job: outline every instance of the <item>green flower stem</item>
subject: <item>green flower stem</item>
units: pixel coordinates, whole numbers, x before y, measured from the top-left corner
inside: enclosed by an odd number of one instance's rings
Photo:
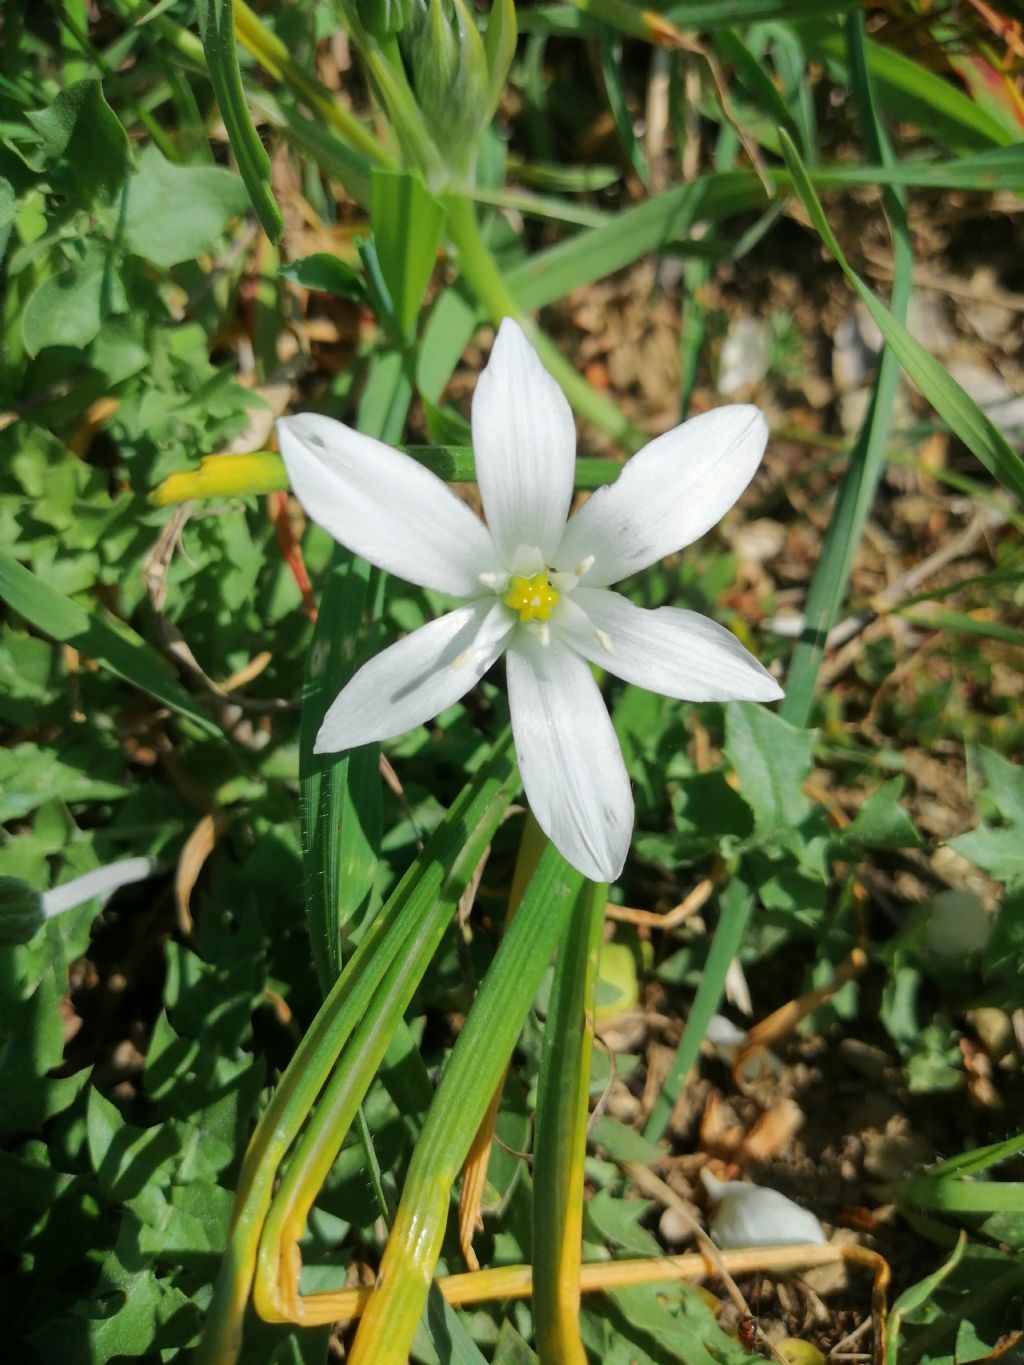
[[[542,1365],[586,1365],[586,1356],[579,1334],[580,1280],[585,1158],[598,967],[607,891],[605,884],[589,884],[579,896],[559,955],[546,1025],[539,1077],[533,1171],[533,1307],[536,1347]]]
[[[556,347],[550,339],[524,312],[506,285],[499,267],[481,234],[473,200],[466,195],[450,192],[444,200],[448,213],[448,233],[457,250],[462,272],[491,321],[496,325],[507,315],[518,321],[537,351],[549,373],[555,378],[578,413],[632,452],[648,441],[647,435],[634,426],[613,401],[593,389]]]
[[[551,845],[543,853],[517,913],[503,939],[455,1045],[411,1161],[403,1193],[380,1268],[378,1288],[371,1299],[352,1348],[350,1365],[405,1365],[425,1305],[447,1223],[452,1188],[512,1052],[528,1010],[582,884],[582,878]]]

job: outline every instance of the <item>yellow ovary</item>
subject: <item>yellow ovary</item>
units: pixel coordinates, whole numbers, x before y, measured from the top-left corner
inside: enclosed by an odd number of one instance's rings
[[[502,599],[506,605],[518,612],[521,621],[526,622],[533,620],[548,621],[553,608],[559,600],[559,594],[551,585],[546,572],[541,572],[531,577],[517,576],[512,577],[507,591]]]

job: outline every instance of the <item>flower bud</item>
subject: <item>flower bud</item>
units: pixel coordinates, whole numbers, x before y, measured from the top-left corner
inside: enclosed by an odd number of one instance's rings
[[[464,0],[413,0],[412,14],[400,37],[420,112],[431,139],[449,173],[459,182],[471,178],[479,142],[492,110],[488,107],[489,75],[484,43]]]
[[[379,40],[400,32],[408,23],[412,11],[414,0],[356,0],[356,12],[360,22],[367,32]]]
[[[40,894],[22,879],[3,875],[0,879],[0,947],[9,947],[27,943],[42,926],[46,919]]]

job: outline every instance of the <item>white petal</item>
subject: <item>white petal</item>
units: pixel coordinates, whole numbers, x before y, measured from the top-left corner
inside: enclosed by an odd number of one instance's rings
[[[381,568],[411,582],[457,596],[479,595],[479,573],[497,568],[497,557],[487,529],[441,480],[407,456],[324,415],[302,414],[278,421],[279,444],[293,490],[309,516],[342,545]]]
[[[569,523],[552,563],[556,569],[571,570],[591,554],[595,559],[585,578],[587,587],[608,586],[693,542],[721,519],[747,486],[761,461],[767,438],[767,425],[758,408],[748,405],[728,405],[696,417],[650,442],[627,463],[614,484],[596,491]]]
[[[545,646],[532,630],[519,628],[507,654],[508,688],[515,745],[526,796],[539,825],[568,861],[594,881],[613,881],[619,876],[627,854],[633,825],[633,801],[622,755],[607,711],[589,666],[552,632]]]
[[[510,318],[503,320],[487,366],[478,379],[472,403],[472,434],[477,477],[489,529],[509,571],[526,572],[512,562],[520,545],[540,549],[541,564],[550,563],[563,531],[572,496],[575,454],[575,428],[570,406],[555,380],[549,375],[518,325]]]
[[[383,651],[360,668],[330,707],[315,741],[315,753],[334,752],[398,735],[434,717],[461,698],[477,682],[500,655],[515,624],[515,614],[489,596],[460,608],[422,627]]]
[[[816,1216],[776,1190],[744,1182],[722,1182],[705,1170],[701,1171],[702,1180],[716,1206],[709,1223],[712,1238],[719,1247],[726,1250],[768,1246],[823,1244],[828,1240]]]
[[[730,631],[697,612],[667,606],[653,610],[638,607],[617,592],[580,587],[560,603],[554,619],[559,631],[586,657],[626,681],[662,695],[690,701],[721,701],[732,700],[773,701],[785,695],[778,683]]]

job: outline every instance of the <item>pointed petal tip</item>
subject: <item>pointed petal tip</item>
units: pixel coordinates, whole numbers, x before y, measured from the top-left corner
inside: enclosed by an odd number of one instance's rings
[[[313,751],[314,755],[319,756],[341,752],[342,747],[332,742],[329,736],[325,733],[326,729],[326,724],[322,724],[318,732],[314,742]]]
[[[521,325],[512,315],[507,315],[502,318],[497,331],[496,342],[504,335],[506,338],[526,341],[526,337]]]

